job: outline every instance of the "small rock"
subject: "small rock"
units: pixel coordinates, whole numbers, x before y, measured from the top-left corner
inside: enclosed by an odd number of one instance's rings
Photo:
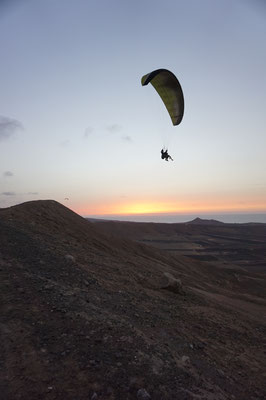
[[[187,356],[182,356],[181,360],[183,364],[186,364],[190,362],[190,358]]]
[[[181,280],[174,277],[174,276],[167,272],[165,272],[164,274],[163,283],[162,281],[163,286],[160,288],[165,289],[171,291],[175,293],[183,293]]]
[[[65,254],[65,259],[66,261],[75,262],[75,259],[72,255],[68,254],[66,256]]]
[[[138,390],[137,395],[137,399],[140,400],[147,400],[151,399],[151,397],[147,391],[145,390],[147,389],[142,388]]]

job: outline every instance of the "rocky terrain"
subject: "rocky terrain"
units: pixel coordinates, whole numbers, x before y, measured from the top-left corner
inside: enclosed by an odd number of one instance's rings
[[[207,262],[211,261],[213,265],[231,268],[243,267],[252,271],[266,271],[266,224],[260,223],[230,224],[212,220],[196,219],[186,223],[174,223],[170,224],[162,223],[132,223],[115,221],[93,220],[99,226],[111,235],[126,237],[141,243],[145,243],[172,253],[185,255],[190,258]]]
[[[228,224],[213,223],[173,224],[97,223],[88,221],[55,201],[35,201],[0,210],[1,338],[0,362],[1,370],[1,398],[9,400],[24,399],[122,400],[131,399],[175,400],[194,399],[218,400],[231,399],[255,400],[264,399],[266,394],[266,307],[265,224],[260,224],[243,228],[241,232]],[[207,254],[213,257],[208,259],[194,257]]]

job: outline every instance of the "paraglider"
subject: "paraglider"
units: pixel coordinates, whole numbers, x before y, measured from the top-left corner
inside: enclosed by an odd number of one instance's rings
[[[173,158],[168,154],[168,150],[166,149],[167,150],[162,149],[161,152],[161,158],[164,159],[166,160],[164,161],[168,161],[169,159],[173,161]]]
[[[168,112],[174,126],[178,125],[181,123],[184,113],[184,98],[182,88],[178,80],[174,74],[170,71],[165,69],[158,69],[147,74],[142,77],[141,82],[142,86],[148,85],[150,82],[154,88],[157,92],[161,98]],[[162,149],[161,154],[161,158],[167,160],[168,162],[168,158],[172,159],[168,154],[167,150]]]

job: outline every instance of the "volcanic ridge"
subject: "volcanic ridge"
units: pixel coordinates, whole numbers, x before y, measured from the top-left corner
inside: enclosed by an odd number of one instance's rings
[[[27,399],[102,400],[181,400],[204,399],[208,400],[245,399],[255,400],[264,399],[266,394],[266,224],[228,224],[195,220],[185,224],[138,223],[111,221],[89,221],[53,200],[29,202],[0,210],[1,334],[1,397],[7,400]]]

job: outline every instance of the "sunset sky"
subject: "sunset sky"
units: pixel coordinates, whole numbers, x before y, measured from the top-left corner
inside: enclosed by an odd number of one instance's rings
[[[266,213],[266,6],[259,0],[59,0],[12,0],[0,2],[0,207],[6,207],[26,201],[41,199],[54,199],[84,216],[153,213]],[[185,101],[185,113],[181,125],[174,127],[161,100],[151,85],[141,87],[142,75],[159,68],[169,69],[176,75],[182,85]],[[175,162],[160,160],[160,150],[166,144]]]

